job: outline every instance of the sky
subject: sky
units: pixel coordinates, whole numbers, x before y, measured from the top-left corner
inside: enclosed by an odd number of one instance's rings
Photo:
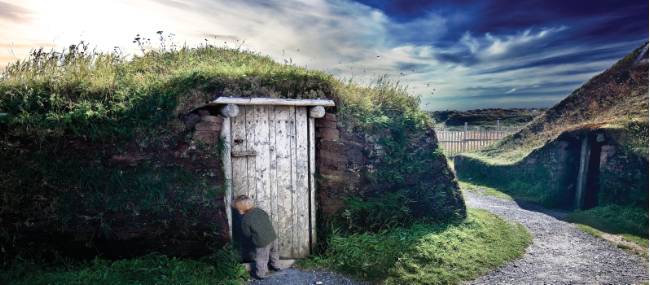
[[[138,34],[151,39],[153,48],[159,45],[157,31],[162,31],[166,41],[181,45],[196,46],[207,41],[211,44],[255,51],[270,56],[278,61],[330,72],[341,79],[370,84],[383,75],[406,86],[411,94],[421,96],[422,108],[429,110],[524,107],[528,108],[549,107],[563,99],[588,79],[599,73],[648,40],[648,1],[602,0],[581,1],[565,0],[472,1],[468,0],[373,1],[321,0],[296,1],[288,0],[251,1],[181,0],[0,0],[0,67],[27,56],[33,48],[59,49],[83,40],[98,50],[111,51],[117,47],[128,56],[141,53],[132,41]]]

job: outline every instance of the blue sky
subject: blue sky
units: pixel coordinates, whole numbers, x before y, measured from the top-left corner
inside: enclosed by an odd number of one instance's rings
[[[0,0],[0,65],[25,57],[29,50],[37,47],[60,48],[84,39],[102,50],[112,50],[116,45],[127,54],[139,53],[131,41],[137,33],[155,39],[155,31],[162,30],[173,35],[178,44],[198,45],[206,39],[214,44],[248,49],[269,55],[279,61],[326,71],[344,79],[350,79],[366,84],[385,74],[407,86],[412,94],[421,96],[423,108],[430,110],[487,108],[492,107],[546,107],[558,102],[592,76],[602,71],[648,39],[648,1],[573,1],[569,0],[473,1],[464,0],[414,1],[370,1],[316,0],[302,1],[280,0],[261,1],[171,0],[62,0],[58,1],[38,0],[11,1]]]

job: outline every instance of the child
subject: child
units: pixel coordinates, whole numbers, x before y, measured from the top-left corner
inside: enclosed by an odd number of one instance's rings
[[[254,254],[255,267],[252,271],[253,278],[260,279],[264,279],[268,270],[269,259],[270,261],[271,269],[278,271],[281,270],[276,242],[277,237],[268,214],[262,209],[255,207],[252,199],[245,195],[241,195],[235,198],[234,207],[243,216],[241,222],[241,228],[244,238],[249,239],[255,247]]]

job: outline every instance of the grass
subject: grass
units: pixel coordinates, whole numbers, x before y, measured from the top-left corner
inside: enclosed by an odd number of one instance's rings
[[[234,253],[221,251],[212,257],[199,260],[172,258],[161,255],[150,255],[138,258],[112,261],[98,258],[87,262],[63,262],[53,265],[21,260],[17,260],[14,264],[0,271],[0,283],[4,284],[25,285],[62,285],[87,284],[108,285],[139,284],[143,285],[186,284],[200,285],[205,284],[233,285],[242,284],[248,279],[248,274],[243,266],[236,261]]]
[[[566,199],[557,193],[549,191],[553,189],[550,185],[551,172],[543,165],[539,163],[523,167],[518,165],[492,159],[486,159],[478,154],[472,153],[456,157],[455,167],[457,176],[462,181],[488,189],[498,189],[497,191],[518,200],[536,203],[551,207],[555,207],[562,206]],[[487,190],[493,194],[500,195],[495,192]]]
[[[595,237],[604,239],[614,244],[618,247],[632,252],[643,256],[647,258],[648,256],[648,238],[630,234],[613,235],[594,228],[590,226],[583,224],[576,224],[577,228],[584,232],[589,234]]]
[[[567,220],[574,223],[587,225],[599,230],[609,233],[616,234],[627,234],[637,236],[647,240],[648,236],[648,213],[646,209],[613,205],[596,207],[588,210],[576,211],[572,213],[568,216]]]
[[[329,240],[329,247],[323,254],[312,257],[302,262],[301,266],[309,268],[321,268],[339,271],[361,279],[390,284],[451,284],[473,279],[501,265],[522,255],[532,238],[523,226],[507,222],[484,210],[470,209],[466,220],[457,223],[441,224],[436,225],[419,223],[405,228],[398,228],[375,233],[368,233],[345,235],[334,233]]]
[[[490,187],[481,185],[474,184],[467,182],[459,181],[462,190],[469,191],[480,194],[491,196],[502,199],[509,200],[513,200],[513,198],[509,195],[495,188]]]

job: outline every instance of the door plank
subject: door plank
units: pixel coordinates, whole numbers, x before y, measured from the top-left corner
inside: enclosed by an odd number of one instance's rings
[[[246,151],[254,151],[256,148],[255,143],[255,106],[244,106],[243,111],[246,115]],[[256,179],[256,156],[246,156],[247,164],[247,173],[248,187],[247,192],[249,197],[250,197],[257,203]]]
[[[296,258],[306,257],[309,252],[309,212],[308,208],[309,204],[309,187],[308,174],[309,176],[308,159],[309,155],[308,150],[308,134],[307,107],[296,107],[295,112],[295,135],[294,139],[296,152],[295,159],[295,178],[294,207],[297,220],[294,226],[296,234],[296,240],[293,246],[295,249]]]
[[[278,202],[277,179],[277,165],[276,142],[276,131],[275,110],[275,106],[268,106],[269,144],[269,192],[271,207],[271,211],[270,213],[273,225],[279,236],[280,224],[278,210]]]
[[[269,185],[269,135],[268,112],[268,106],[255,105],[250,107],[254,108],[254,146],[257,153],[255,157],[255,176],[257,199],[257,206],[269,213],[271,213],[271,207]]]
[[[296,140],[296,109],[294,106],[290,106],[289,122],[290,134],[290,162],[291,168],[290,172],[291,182],[291,214],[290,213],[291,218],[290,223],[291,223],[292,235],[291,252],[292,256],[297,256],[297,245],[299,242],[299,231],[301,231],[297,228],[298,222],[298,214],[297,210],[298,206],[296,199],[297,193],[297,178],[296,176],[297,172],[296,170],[297,162],[296,155],[297,157]]]
[[[248,195],[247,165],[247,161],[246,157],[231,157],[232,173],[232,186],[233,196],[235,197],[239,195]],[[238,116],[231,118],[231,152],[242,152],[246,150],[246,136],[245,113],[243,112]]]
[[[292,195],[291,164],[291,126],[289,122],[290,116],[290,107],[276,106],[275,116],[276,118],[276,131],[275,136],[276,146],[275,150],[276,154],[277,170],[277,174],[276,178],[277,182],[279,226],[278,224],[279,246],[280,256],[292,258],[291,246],[293,242],[292,221]]]
[[[308,122],[309,148],[309,211],[310,217],[309,230],[311,235],[310,238],[310,247],[312,251],[315,249],[317,239],[316,232],[316,202],[315,193],[316,189],[315,176],[316,178],[315,171],[316,167],[315,160],[315,119],[310,117]]]

